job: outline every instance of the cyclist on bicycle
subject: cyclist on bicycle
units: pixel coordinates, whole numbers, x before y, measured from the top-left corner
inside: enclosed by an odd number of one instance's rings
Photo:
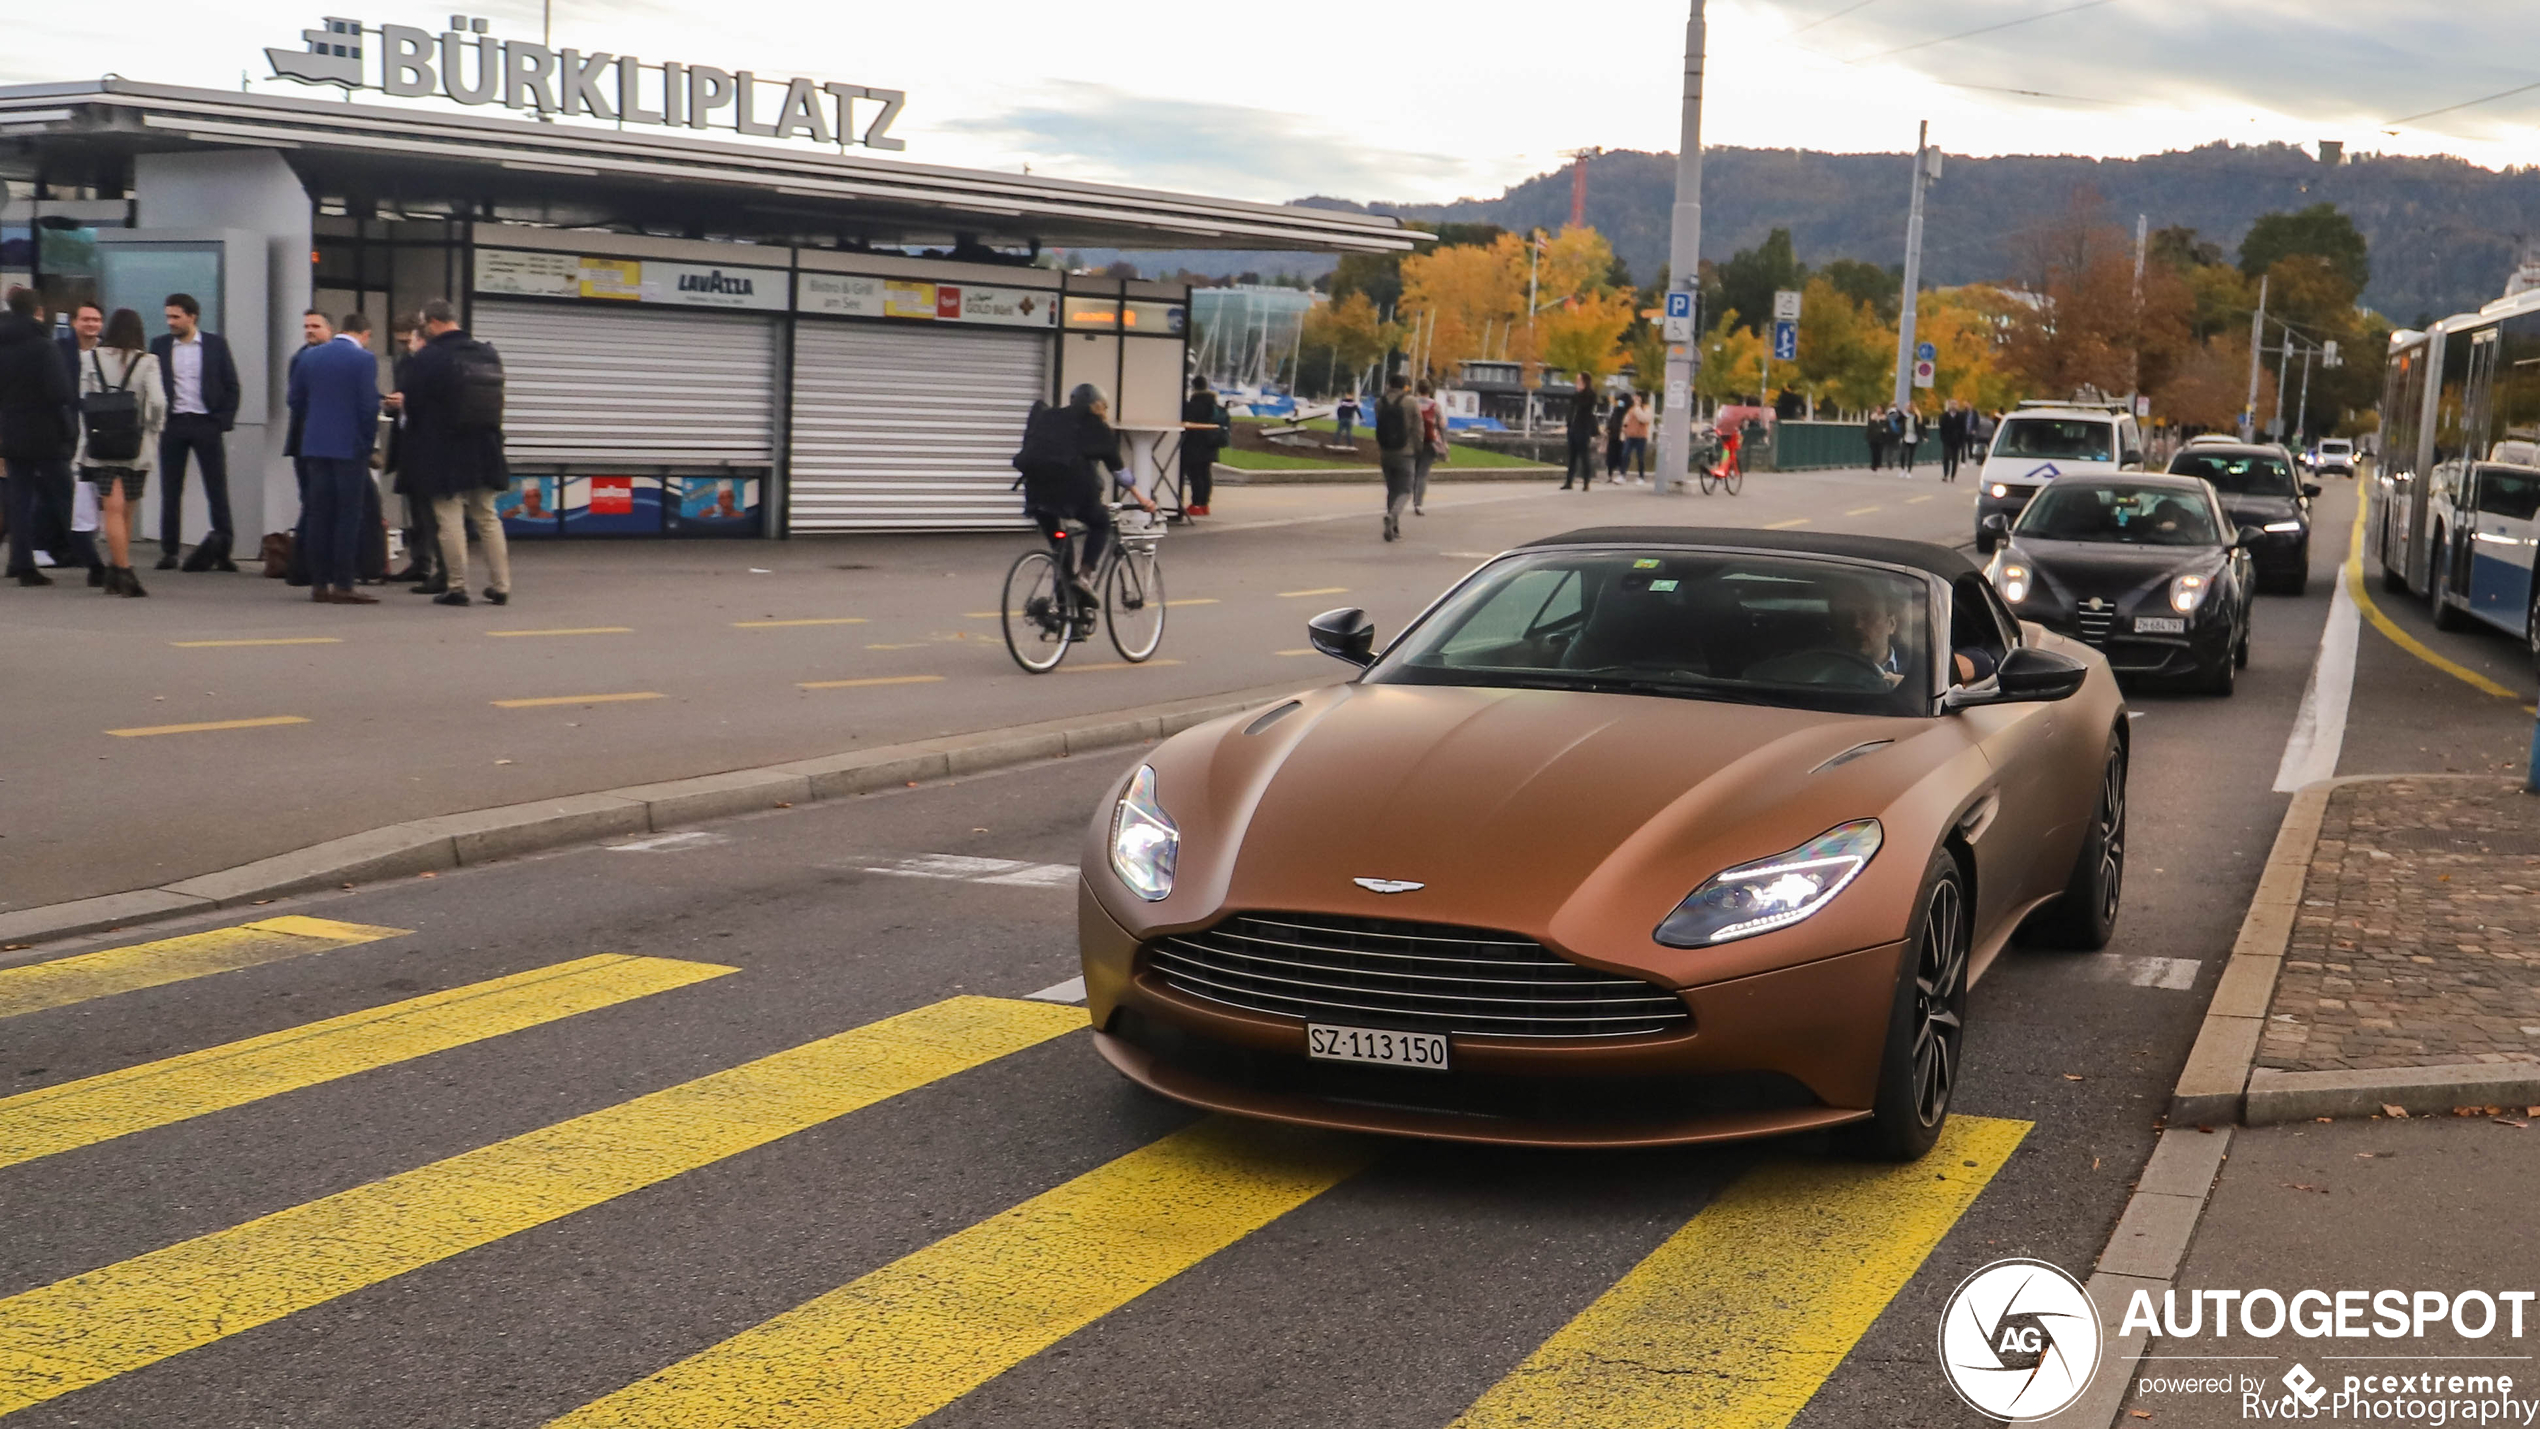
[[[1109,423],[1107,396],[1099,386],[1086,382],[1073,389],[1064,408],[1039,407],[1028,422],[1022,447],[1013,462],[1022,473],[1027,513],[1060,553],[1068,550],[1064,520],[1083,522],[1086,532],[1070,566],[1071,580],[1089,605],[1095,597],[1090,582],[1114,530],[1104,489],[1115,483],[1151,515],[1157,507],[1125,473],[1118,435]],[[1095,474],[1096,464],[1108,469],[1110,482]]]

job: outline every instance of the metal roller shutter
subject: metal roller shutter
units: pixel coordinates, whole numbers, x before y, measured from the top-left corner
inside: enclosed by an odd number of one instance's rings
[[[766,467],[772,463],[777,389],[777,323],[767,316],[641,307],[511,303],[480,299],[473,308],[471,332],[499,349],[506,371],[505,447],[510,461],[523,464],[606,463],[640,466]]]
[[[1032,402],[1047,395],[1050,334],[1039,331],[970,330],[929,324],[901,326],[804,320],[796,330],[788,521],[790,531],[1012,529],[1026,524],[1011,462]]]

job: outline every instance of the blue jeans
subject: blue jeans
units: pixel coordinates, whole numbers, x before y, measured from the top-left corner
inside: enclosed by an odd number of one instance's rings
[[[307,564],[313,588],[351,589],[355,582],[361,523],[365,505],[359,483],[369,480],[367,462],[358,458],[302,457],[307,474],[302,526],[308,545]]]

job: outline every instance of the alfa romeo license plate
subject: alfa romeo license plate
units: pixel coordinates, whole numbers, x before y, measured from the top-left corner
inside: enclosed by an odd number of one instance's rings
[[[2138,633],[2163,634],[2183,634],[2187,623],[2183,617],[2156,617],[2146,616],[2134,618],[2133,627]]]
[[[1447,1038],[1440,1034],[1308,1024],[1308,1049],[1310,1058],[1446,1071],[1449,1062]]]

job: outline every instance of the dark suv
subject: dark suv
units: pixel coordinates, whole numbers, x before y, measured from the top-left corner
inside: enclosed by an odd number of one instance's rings
[[[2322,490],[2317,484],[2297,482],[2293,463],[2283,447],[2267,444],[2197,442],[2181,450],[2169,463],[2169,473],[2204,478],[2218,490],[2230,520],[2237,526],[2256,529],[2259,537],[2249,547],[2259,587],[2297,596],[2306,591],[2309,567],[2310,501]]]

